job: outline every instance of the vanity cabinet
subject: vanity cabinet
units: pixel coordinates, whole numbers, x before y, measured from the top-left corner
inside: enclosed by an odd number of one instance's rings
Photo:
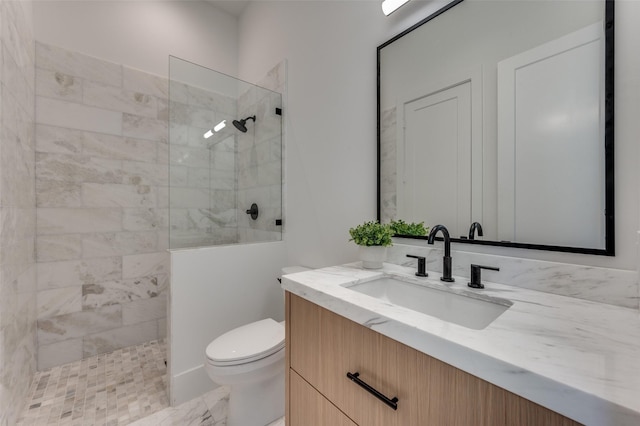
[[[409,347],[288,292],[286,296],[287,368],[287,426],[358,425],[367,426],[470,425],[479,426],[520,425],[568,426],[580,424],[574,421]],[[359,373],[357,377],[382,394],[380,399],[347,377],[347,373]],[[396,410],[381,400],[398,398]]]

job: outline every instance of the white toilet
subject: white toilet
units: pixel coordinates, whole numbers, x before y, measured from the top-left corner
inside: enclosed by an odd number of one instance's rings
[[[285,359],[285,332],[284,323],[268,318],[239,327],[227,332],[214,340],[207,346],[205,368],[210,378],[217,384],[230,386],[230,394],[226,426],[263,426],[283,416],[285,384],[284,379]],[[308,270],[302,267],[284,267],[281,273],[286,274]]]

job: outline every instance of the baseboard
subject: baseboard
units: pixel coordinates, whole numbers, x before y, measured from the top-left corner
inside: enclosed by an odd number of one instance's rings
[[[177,406],[200,396],[218,387],[209,377],[204,368],[204,364],[174,375],[171,378],[171,397],[170,406]]]

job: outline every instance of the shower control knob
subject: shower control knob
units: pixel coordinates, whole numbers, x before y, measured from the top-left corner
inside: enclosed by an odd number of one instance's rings
[[[249,214],[253,220],[256,220],[258,217],[259,210],[257,204],[255,203],[253,203],[250,208],[251,209],[246,210],[246,214]]]

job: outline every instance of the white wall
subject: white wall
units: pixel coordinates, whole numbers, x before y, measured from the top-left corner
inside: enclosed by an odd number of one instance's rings
[[[237,19],[205,2],[201,1],[60,1],[35,0],[34,5],[35,38],[41,42],[65,48],[162,76],[168,76],[168,55],[173,55],[230,75],[235,75],[237,68]]]
[[[261,1],[251,3],[240,19],[239,64],[240,77],[250,81],[283,58],[288,59],[288,109],[285,113],[287,161],[287,212],[286,237],[291,263],[300,263],[318,267],[356,259],[355,245],[348,242],[348,228],[368,219],[376,218],[376,47],[405,28],[429,15],[437,6],[431,2],[412,2],[388,17],[383,17],[379,1],[305,2],[277,2]],[[478,250],[504,255],[632,270],[636,269],[636,231],[638,227],[638,185],[636,136],[640,130],[637,117],[640,113],[640,59],[636,53],[640,47],[640,28],[635,24],[640,17],[640,2],[619,0],[616,4],[616,235],[617,254],[615,258],[552,252],[495,248],[482,248]]]
[[[283,293],[277,280],[286,261],[286,250],[283,242],[248,244],[171,251],[170,330],[171,348],[169,367],[171,406],[179,405],[215,387],[204,370],[205,348],[210,342],[227,331],[242,325],[269,317],[279,321],[284,320]]]

